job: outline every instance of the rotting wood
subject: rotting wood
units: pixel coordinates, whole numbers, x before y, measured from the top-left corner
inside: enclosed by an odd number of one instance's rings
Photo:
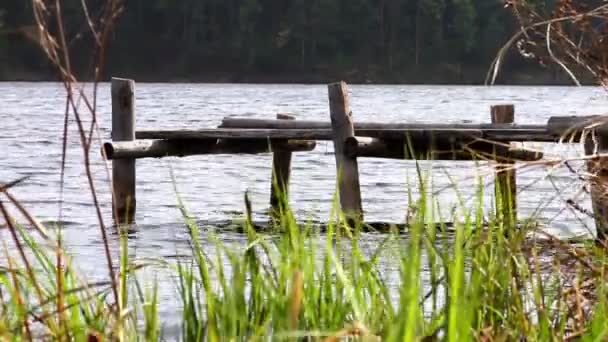
[[[282,210],[287,207],[288,203],[289,185],[291,166],[292,152],[288,150],[286,151],[276,151],[273,153],[270,202],[271,206],[271,216],[275,218],[280,218]],[[277,119],[280,120],[291,121],[296,119],[293,116],[286,114],[277,114]],[[281,140],[280,142],[286,143],[289,141]]]
[[[399,146],[404,144],[399,141],[392,143],[386,140],[366,137],[353,137],[355,136],[344,139],[343,148],[344,153],[348,158],[365,157],[391,158],[402,159],[398,157],[403,157],[403,154],[399,147]]]
[[[331,129],[292,129],[288,130],[276,129],[202,129],[198,130],[190,130],[136,131],[136,139],[213,139],[286,139],[309,140],[333,140],[333,133]],[[383,129],[381,130],[373,129],[357,131],[357,136],[363,136],[390,139],[405,139],[409,137],[414,139],[434,137],[438,139],[447,138],[465,138],[469,139],[484,138],[484,133],[480,130],[468,129],[460,129],[456,130],[448,129]]]
[[[503,143],[514,142],[557,142],[560,138],[551,134],[546,130],[522,130],[516,129],[510,130],[484,130],[484,139],[491,141]]]
[[[309,129],[297,130],[258,129],[212,129],[186,130],[170,130],[156,131],[148,130],[135,132],[137,139],[212,139],[285,139],[310,140],[332,140],[332,133],[331,129],[321,129],[313,130]]]
[[[315,141],[285,140],[235,139],[220,140],[216,139],[176,139],[172,140],[137,140],[133,141],[105,143],[103,147],[107,160],[135,158],[159,158],[172,156],[175,157],[182,157],[194,155],[217,154],[253,154],[277,152],[293,152],[310,151],[314,149],[316,145]]]
[[[591,177],[589,182],[594,218],[596,226],[596,233],[597,241],[603,244],[607,247],[608,229],[608,155],[608,125],[604,124],[591,131],[587,136],[585,143],[585,152],[587,156],[594,156],[587,161],[587,169]]]
[[[350,101],[346,83],[342,82],[334,83],[328,85],[328,92],[331,123],[333,131],[333,138],[336,164],[338,191],[341,208],[344,215],[349,225],[355,225],[363,220],[363,213],[359,179],[358,164],[356,157],[350,157],[345,154],[344,143],[350,138],[354,138],[354,131],[352,115],[350,107]]]
[[[504,129],[511,130],[515,129],[529,131],[536,131],[545,130],[548,125],[542,124],[527,124],[523,125],[483,123],[479,124],[467,123],[388,123],[366,122],[355,122],[354,127],[355,131],[362,129],[364,130],[401,129],[453,129],[502,130]],[[232,117],[225,117],[218,127],[223,128],[271,129],[318,129],[331,128],[331,122],[306,120],[288,121],[269,119],[263,119]]]
[[[503,224],[507,227],[515,227],[517,223],[517,199],[516,172],[514,166],[514,161],[507,160],[500,163],[496,166],[495,190],[496,208],[499,215],[503,220]],[[491,119],[492,123],[509,124],[514,122],[515,111],[513,105],[497,105],[491,107]],[[500,150],[509,147],[503,146],[501,147],[497,146],[494,153],[497,157],[501,154]]]
[[[135,159],[131,158],[117,160],[112,162],[112,178],[113,212],[114,219],[117,224],[134,222],[136,206],[136,180]],[[112,139],[113,143],[126,142],[133,142],[135,139],[135,106],[134,99],[135,83],[131,80],[117,78],[113,78],[111,82],[112,110]]]
[[[579,142],[583,136],[582,131],[592,132],[586,141],[585,150],[590,157],[587,168],[593,176],[590,182],[598,239],[603,241],[608,235],[608,158],[602,155],[608,152],[608,116],[554,116],[544,125],[514,125],[514,110],[512,105],[492,106],[492,124],[454,123],[450,124],[353,122],[345,82],[328,85],[332,122],[299,120],[294,122],[288,115],[277,115],[277,120],[230,117],[224,119],[218,129],[155,131],[134,131],[134,81],[112,78],[112,142],[104,144],[103,151],[113,162],[113,212],[117,223],[133,221],[136,207],[135,180],[135,158],[141,158],[203,154],[249,154],[273,152],[273,183],[284,187],[277,193],[271,193],[272,208],[278,208],[278,194],[288,192],[290,161],[293,152],[314,150],[316,140],[333,140],[336,152],[336,164],[341,179],[338,184],[341,205],[350,223],[363,221],[357,157],[372,157],[402,159],[477,160],[496,160],[501,164],[496,167],[496,189],[497,203],[503,203],[498,209],[510,226],[516,224],[516,183],[514,161],[531,161],[541,159],[543,154],[527,150],[510,148],[508,144],[515,141],[552,142],[558,141]],[[343,179],[346,165],[347,177]]]
[[[428,128],[366,128],[356,129],[354,135],[364,137],[372,137],[386,139],[399,139],[403,140],[407,137],[415,139],[422,138],[448,139],[453,138],[484,139],[499,142],[517,141],[548,142],[555,141],[559,138],[548,133],[546,129],[525,129],[521,128],[489,129],[457,128],[441,128],[428,126]],[[323,128],[309,128],[287,129],[272,128],[268,129],[262,128],[220,128],[216,129],[182,130],[166,130],[162,131],[150,130],[136,131],[136,139],[208,139],[212,138],[225,139],[287,139],[310,140],[333,140],[331,129]]]
[[[255,139],[176,139],[169,140],[155,139],[143,139],[134,141],[120,142],[108,142],[103,145],[105,157],[110,160],[133,158],[137,159],[144,158],[181,157],[196,155],[215,154],[245,154],[301,152],[314,150],[316,142],[311,140]],[[350,156],[397,159],[469,160],[491,160],[495,152],[498,161],[518,160],[523,161],[534,161],[542,158],[542,153],[524,150],[502,148],[491,143],[480,141],[451,145],[440,140],[436,141],[432,150],[428,141],[424,140],[406,142],[402,140],[392,140],[363,137],[353,137],[345,142],[345,153]],[[410,151],[416,151],[415,156],[411,155]],[[454,150],[451,146],[462,146]]]
[[[560,140],[566,142],[580,142],[583,132],[608,121],[608,116],[594,115],[588,116],[554,116],[549,119],[547,123],[547,129],[549,133],[556,137],[558,141]]]
[[[465,143],[454,141],[436,141],[420,140],[416,141],[410,140],[391,140],[363,137],[351,137],[346,140],[344,144],[345,153],[351,157],[385,158],[390,159],[415,159],[464,161],[477,160],[491,160],[500,162],[523,161],[536,161],[542,159],[543,154],[539,152],[513,148],[484,141],[477,141],[470,143]]]
[[[217,128],[229,128],[252,129],[331,129],[331,122],[303,120],[292,120],[258,119],[234,117],[225,117]]]

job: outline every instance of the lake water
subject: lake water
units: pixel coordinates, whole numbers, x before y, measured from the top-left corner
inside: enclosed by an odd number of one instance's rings
[[[0,182],[9,182],[23,176],[31,177],[11,192],[44,222],[57,222],[61,206],[66,244],[83,272],[93,277],[106,276],[95,272],[105,267],[101,239],[82,160],[82,153],[74,121],[70,120],[68,154],[63,202],[60,203],[60,171],[65,92],[59,83],[0,83]],[[146,159],[137,161],[137,231],[131,238],[129,248],[132,256],[170,259],[188,251],[188,239],[169,172],[174,171],[178,190],[193,217],[205,224],[216,225],[241,217],[243,209],[243,192],[249,190],[257,219],[264,220],[269,198],[271,155],[217,155],[182,158]],[[353,114],[356,121],[445,123],[469,121],[476,123],[489,122],[491,104],[515,103],[517,123],[544,123],[552,115],[581,115],[603,113],[608,106],[608,97],[603,88],[545,87],[396,86],[355,85],[350,87]],[[225,115],[235,115],[260,118],[273,118],[277,112],[291,112],[300,120],[329,120],[326,85],[165,84],[136,84],[136,127],[140,129],[205,128],[217,126]],[[583,183],[565,167],[540,167],[526,167],[518,173],[518,209],[520,217],[535,216],[552,233],[564,236],[592,233],[593,225],[589,219],[567,208],[565,201],[572,198],[589,208],[589,198],[581,190]],[[406,213],[408,187],[416,194],[416,172],[412,161],[360,159],[360,175],[364,209],[368,221],[403,222]],[[335,186],[335,166],[331,143],[319,142],[315,151],[295,154],[292,165],[291,202],[300,220],[325,220],[330,216]],[[468,202],[473,203],[475,176],[485,178],[489,195],[493,192],[491,169],[468,162],[433,162],[421,164],[432,173],[432,184],[437,191],[442,211],[447,214],[456,203],[454,184]],[[92,161],[96,184],[106,223],[111,223],[111,198],[107,171],[112,166],[102,160],[99,150],[101,141],[110,139],[110,90],[108,84],[101,84],[97,99],[100,138],[94,141]],[[537,144],[530,147],[543,149],[549,157],[578,156],[582,151],[581,147]],[[161,296],[173,304],[164,305],[161,311],[176,312],[175,293],[171,280],[161,278]],[[235,233],[222,233],[227,242],[239,243],[244,237]],[[112,234],[112,249],[118,250],[117,237]],[[367,238],[372,242],[381,238],[370,233]],[[0,237],[6,237],[5,230],[0,228]],[[485,206],[491,207],[490,195]]]

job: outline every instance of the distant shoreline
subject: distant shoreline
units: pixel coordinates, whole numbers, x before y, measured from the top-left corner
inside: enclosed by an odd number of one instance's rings
[[[447,72],[430,67],[420,67],[410,72],[404,71],[392,73],[383,72],[373,73],[356,70],[348,72],[319,72],[315,73],[291,72],[270,73],[258,71],[199,71],[190,73],[165,71],[154,72],[119,70],[108,70],[104,76],[102,81],[109,81],[112,76],[131,78],[141,83],[188,83],[231,84],[324,84],[342,80],[352,84],[393,85],[456,85],[483,86],[487,70],[478,67],[456,72]],[[507,72],[501,72],[495,85],[522,86],[564,86],[575,85],[572,81],[563,75],[537,68]],[[50,72],[41,72],[22,70],[5,70],[0,75],[0,82],[56,82],[61,80]],[[583,85],[597,85],[590,80],[582,80]],[[91,81],[90,77],[84,80]]]

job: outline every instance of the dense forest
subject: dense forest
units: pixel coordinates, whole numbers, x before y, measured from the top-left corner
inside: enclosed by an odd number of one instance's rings
[[[323,82],[330,79],[341,78],[354,82],[381,82],[480,83],[497,51],[519,27],[517,18],[502,0],[127,0],[113,30],[106,56],[106,74],[116,74],[152,81],[259,81]],[[52,68],[28,32],[32,30],[33,18],[30,0],[1,0],[0,5],[0,79],[52,79]],[[62,11],[68,32],[71,57],[77,71],[91,70],[91,36],[82,7],[83,0],[64,0]],[[557,76],[520,57],[515,50],[508,60],[505,82],[534,83],[550,82]],[[91,17],[103,10],[103,0],[86,0]],[[539,11],[550,11],[553,0],[528,0],[535,3]]]

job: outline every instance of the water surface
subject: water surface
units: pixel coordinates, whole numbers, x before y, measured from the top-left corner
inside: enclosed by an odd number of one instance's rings
[[[67,244],[82,270],[92,277],[104,277],[105,260],[96,216],[82,163],[83,159],[74,118],[70,117],[68,148],[63,203],[60,202],[60,171],[65,92],[59,83],[0,83],[0,182],[8,182],[23,176],[31,177],[12,192],[44,222],[57,222],[60,212]],[[243,193],[248,189],[258,219],[264,219],[270,191],[271,155],[216,155],[181,158],[147,159],[137,161],[137,231],[130,237],[131,256],[170,259],[187,252],[189,238],[177,205],[176,186],[192,216],[204,223],[212,225],[240,218],[243,207]],[[544,123],[551,115],[580,115],[602,113],[608,106],[607,96],[602,88],[543,87],[400,86],[362,85],[351,86],[352,108],[356,121],[396,122],[407,123],[489,122],[491,104],[515,103],[517,123]],[[329,120],[326,85],[169,84],[136,84],[136,128],[141,129],[209,128],[217,126],[225,115],[235,115],[259,118],[273,118],[276,113],[293,113],[300,120]],[[589,219],[569,209],[564,202],[573,198],[588,208],[590,199],[581,190],[583,184],[565,167],[526,167],[518,175],[518,210],[521,217],[535,216],[551,233],[567,236],[589,233],[593,226]],[[407,190],[417,193],[415,163],[411,161],[360,159],[360,177],[366,220],[403,223],[408,205]],[[335,166],[331,143],[319,142],[315,151],[295,154],[291,180],[291,202],[300,220],[328,220],[333,203],[335,183]],[[492,192],[491,169],[468,162],[423,162],[423,168],[431,171],[433,188],[437,191],[444,218],[450,221],[449,212],[457,203],[455,186],[471,208],[475,202],[475,178],[483,177],[489,196]],[[111,164],[103,162],[99,150],[101,141],[110,139],[110,91],[108,83],[99,87],[97,102],[100,137],[93,144],[92,165],[106,223],[111,221],[111,198],[108,177]],[[175,288],[170,277],[160,277],[162,298],[168,303],[161,310],[176,314]],[[575,156],[581,153],[581,146],[561,146],[537,144],[531,147],[543,149],[549,156]],[[235,233],[222,233],[225,242],[239,244],[244,237]],[[382,237],[369,233],[369,243],[372,247]],[[117,236],[112,233],[112,247],[115,252],[118,247]],[[84,120],[90,122],[90,117],[81,103]],[[485,206],[491,208],[491,197],[486,195]],[[171,169],[175,173],[176,184],[170,178]],[[581,163],[573,163],[573,168],[579,168]]]

